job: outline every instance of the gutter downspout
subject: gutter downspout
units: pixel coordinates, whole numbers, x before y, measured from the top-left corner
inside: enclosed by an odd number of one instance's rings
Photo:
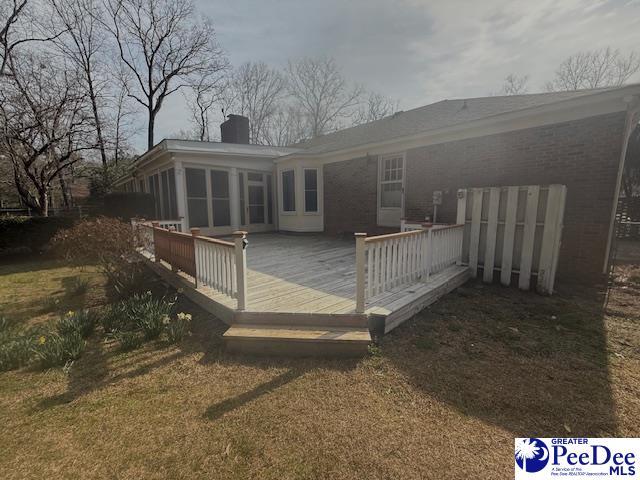
[[[611,213],[610,220],[609,231],[602,274],[607,274],[609,266],[610,256],[613,239],[615,223],[615,215],[616,215],[625,161],[629,138],[632,132],[640,120],[640,97],[630,95],[622,99],[627,105],[627,112],[623,136],[623,140],[620,158],[616,185]]]

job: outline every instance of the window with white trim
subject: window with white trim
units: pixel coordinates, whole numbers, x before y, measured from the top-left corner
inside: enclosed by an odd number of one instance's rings
[[[295,212],[296,209],[295,204],[295,175],[294,170],[286,170],[281,173],[282,181],[282,187],[283,209],[284,212]]]
[[[383,158],[381,167],[380,194],[380,206],[383,208],[400,208],[402,204],[403,166],[404,163],[402,154],[397,156]]]
[[[304,207],[306,213],[314,213],[318,212],[318,169],[304,169]]]

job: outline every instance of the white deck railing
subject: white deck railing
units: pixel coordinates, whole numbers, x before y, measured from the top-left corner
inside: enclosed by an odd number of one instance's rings
[[[162,228],[170,230],[172,229],[176,231],[181,232],[189,233],[182,219],[178,219],[176,220],[158,220],[158,223],[161,229]]]
[[[198,237],[194,238],[195,246],[196,280],[199,285],[206,285],[222,293],[235,298],[237,297],[237,289],[235,247],[234,243],[202,237]]]
[[[393,234],[370,237],[360,233],[356,234],[356,313],[363,313],[366,300],[400,286],[427,280],[431,274],[437,273],[452,265],[460,262],[462,253],[463,224],[462,225],[436,226],[424,229],[410,230]]]
[[[200,228],[191,228],[191,236],[176,230],[176,224],[168,221],[148,222],[132,220],[132,225],[135,230],[137,247],[157,262],[164,261],[170,264],[173,271],[181,270],[193,277],[195,286],[208,286],[229,297],[237,299],[237,309],[241,311],[247,309],[247,303],[246,232],[240,231],[232,233],[235,241],[231,242],[200,236]]]

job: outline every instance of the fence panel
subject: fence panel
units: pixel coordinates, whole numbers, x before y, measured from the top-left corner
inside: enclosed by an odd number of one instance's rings
[[[462,261],[470,266],[474,277],[480,267],[483,271],[483,282],[493,282],[495,272],[500,272],[500,282],[505,285],[513,284],[513,274],[518,275],[518,286],[522,289],[529,289],[535,276],[537,291],[552,294],[559,253],[567,188],[563,185],[529,185],[525,186],[515,186],[463,189],[458,191],[458,223],[465,222]]]

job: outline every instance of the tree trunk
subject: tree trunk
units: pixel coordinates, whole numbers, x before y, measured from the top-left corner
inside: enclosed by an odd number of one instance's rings
[[[154,135],[155,119],[155,115],[152,109],[149,109],[148,131],[148,150],[150,150],[154,145]]]
[[[41,187],[38,192],[38,204],[36,210],[39,216],[47,217],[49,212],[48,200],[49,198],[48,191],[46,187]]]
[[[61,190],[64,205],[66,209],[69,209],[71,205],[70,192],[69,192],[67,184],[62,174],[60,174],[59,177],[59,182]]]

